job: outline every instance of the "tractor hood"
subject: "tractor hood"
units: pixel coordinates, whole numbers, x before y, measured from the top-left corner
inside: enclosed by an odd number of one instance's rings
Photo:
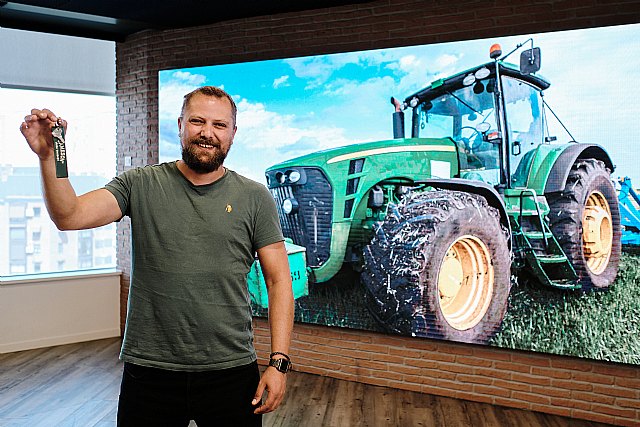
[[[456,147],[454,141],[449,138],[434,139],[416,138],[408,139],[394,139],[363,143],[323,150],[288,160],[284,162],[274,165],[267,169],[267,172],[287,167],[300,166],[322,167],[325,165],[329,166],[337,163],[348,162],[354,159],[392,155],[402,153],[409,155],[414,154],[430,152],[445,152],[456,153]]]

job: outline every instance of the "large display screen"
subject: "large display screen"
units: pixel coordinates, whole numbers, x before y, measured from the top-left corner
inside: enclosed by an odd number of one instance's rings
[[[640,112],[640,24],[458,42],[160,71],[159,79],[160,162],[182,158],[177,122],[184,95],[203,84],[221,87],[233,97],[238,107],[237,133],[225,166],[267,186],[274,196],[288,247],[296,300],[296,320],[301,322],[552,353],[624,363],[640,364],[640,257],[640,216],[632,185],[640,185],[640,170],[636,163],[637,118]],[[252,270],[248,284],[255,316],[267,315],[267,295],[259,274]]]

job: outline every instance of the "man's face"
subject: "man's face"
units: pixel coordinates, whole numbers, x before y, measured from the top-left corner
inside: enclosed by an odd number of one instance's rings
[[[195,172],[203,174],[218,170],[222,165],[232,144],[236,129],[232,114],[232,109],[229,101],[225,98],[196,94],[190,100],[184,111],[183,117],[178,119],[178,123],[182,153],[182,158],[186,165]]]

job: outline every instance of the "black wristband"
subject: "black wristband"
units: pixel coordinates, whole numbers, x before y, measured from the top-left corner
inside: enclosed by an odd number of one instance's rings
[[[272,352],[269,356],[270,359],[274,359],[272,358],[276,355],[280,355],[284,357],[287,361],[291,361],[290,357],[287,354],[280,352],[275,351],[277,352]]]

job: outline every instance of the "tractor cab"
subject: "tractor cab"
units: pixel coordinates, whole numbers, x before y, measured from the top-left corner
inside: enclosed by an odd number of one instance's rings
[[[510,188],[525,186],[529,167],[537,147],[544,142],[542,91],[549,87],[549,83],[541,77],[531,74],[539,69],[540,57],[538,48],[522,52],[520,67],[504,62],[498,45],[493,45],[491,57],[496,60],[462,72],[448,78],[437,80],[428,87],[409,96],[401,102],[391,98],[396,108],[394,115],[394,138],[404,138],[403,111],[410,107],[412,111],[411,138],[451,138],[458,148],[460,168],[460,178],[480,180],[497,187]]]

